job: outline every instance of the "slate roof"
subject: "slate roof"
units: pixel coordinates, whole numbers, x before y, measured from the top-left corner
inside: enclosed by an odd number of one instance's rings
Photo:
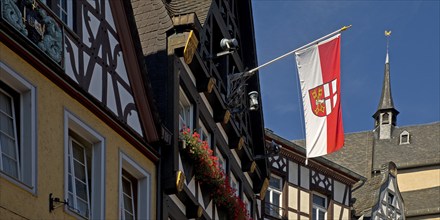
[[[167,44],[166,32],[173,27],[172,22],[170,17],[167,12],[165,5],[161,0],[131,0],[134,15],[144,55],[148,55],[162,50],[166,50],[166,42]]]
[[[433,122],[435,123],[407,126],[399,127],[395,127],[392,133],[392,138],[388,140],[379,140],[375,138],[376,133],[373,131],[367,131],[345,134],[345,145],[342,149],[324,157],[368,178],[371,177],[372,170],[378,170],[382,164],[392,161],[397,165],[398,169],[410,168],[414,168],[422,166],[436,165],[440,164],[440,122]],[[410,138],[410,143],[400,145],[400,134],[404,131],[409,132]],[[304,147],[304,140],[295,140],[294,143]]]
[[[440,164],[440,122],[435,122],[435,123],[419,125],[399,127],[393,129],[392,138],[388,140],[375,140],[374,147],[374,160],[373,169],[379,169],[381,164],[391,160],[397,165],[398,169],[407,168],[413,168],[421,166],[426,166]],[[410,138],[410,143],[399,145],[400,139],[400,134],[404,131],[409,132]]]
[[[393,109],[394,109],[394,106],[391,92],[390,73],[390,64],[388,63],[385,64],[384,78],[383,83],[382,92],[380,100],[378,107],[378,110]],[[388,58],[388,53],[387,56]]]
[[[365,132],[361,132],[345,134],[345,146],[340,150],[328,155],[323,157],[351,170],[365,177],[369,178],[371,175],[371,171],[372,163],[371,159],[374,134],[370,131]],[[305,148],[305,140],[294,140],[293,142],[302,147]]]
[[[381,191],[380,189],[383,184],[388,181],[388,173],[383,173],[373,177],[367,180],[362,187],[352,192],[352,197],[354,201],[353,206],[355,216],[360,216],[364,215],[367,216],[371,216],[371,212],[372,208],[378,203]]]
[[[412,191],[403,192],[401,193],[403,197],[407,211],[406,214],[407,217],[422,215],[436,214],[439,215],[440,211],[440,187],[434,187],[430,188]]]
[[[323,157],[364,176],[370,179],[352,195],[359,201],[363,202],[355,204],[355,211],[364,210],[371,206],[371,202],[375,201],[375,193],[379,193],[380,177],[371,175],[374,170],[380,170],[382,164],[392,161],[396,164],[398,169],[402,169],[415,168],[425,166],[440,165],[440,122],[433,123],[399,127],[395,127],[392,133],[392,138],[388,140],[379,140],[374,136],[378,134],[373,131],[367,131],[345,134],[345,146],[340,150]],[[421,215],[433,213],[440,214],[440,202],[439,187],[412,191],[401,193],[406,207],[407,215]],[[409,132],[410,138],[410,143],[400,145],[400,134],[404,131]],[[304,140],[297,140],[292,141],[302,147],[305,147]],[[355,216],[359,216],[358,212]]]

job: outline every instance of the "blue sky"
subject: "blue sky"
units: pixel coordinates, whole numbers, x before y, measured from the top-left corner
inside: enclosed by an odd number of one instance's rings
[[[342,33],[341,48],[341,89],[344,132],[352,132],[372,130],[374,122],[372,116],[377,109],[381,93],[386,51],[386,43],[385,30],[391,30],[389,56],[390,54],[391,88],[395,107],[400,113],[397,118],[397,125],[402,126],[434,122],[440,119],[439,57],[440,1],[322,1],[252,0],[258,59],[260,65],[336,30],[346,25],[354,25],[350,29]],[[302,116],[302,106],[294,56],[289,56],[259,70],[265,126],[284,138],[291,139],[302,139],[305,135]]]

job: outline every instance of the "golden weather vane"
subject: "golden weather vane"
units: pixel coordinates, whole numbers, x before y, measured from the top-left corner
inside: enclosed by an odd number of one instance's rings
[[[390,62],[389,61],[388,53],[389,47],[389,38],[391,34],[391,30],[387,31],[386,29],[385,32],[384,32],[387,39],[387,44],[386,59],[386,63]]]

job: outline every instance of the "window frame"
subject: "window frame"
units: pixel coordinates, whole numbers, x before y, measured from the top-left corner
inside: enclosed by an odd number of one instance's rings
[[[77,204],[78,198],[82,200],[86,203],[87,209],[85,213],[79,215],[85,218],[90,218],[91,207],[90,184],[91,181],[90,174],[88,171],[90,163],[92,163],[87,161],[88,155],[87,151],[90,143],[86,143],[86,141],[82,140],[78,137],[72,137],[76,135],[69,134],[68,159],[68,169],[67,173],[68,177],[71,176],[71,181],[70,183],[73,191],[69,191],[69,186],[68,189],[68,194],[67,198],[70,198],[69,195],[72,194],[73,202],[69,200],[69,207],[72,211],[76,211],[76,212],[80,211]],[[84,171],[85,181],[84,185],[85,185],[87,201],[79,197],[77,189],[77,185],[76,182],[78,178],[76,175],[75,164],[75,160],[81,162],[75,156],[73,152],[73,147],[74,141],[77,146],[81,148],[82,157],[84,165]],[[69,185],[69,179],[67,183]]]
[[[279,205],[275,208],[279,208],[278,215],[276,216],[282,216],[283,214],[283,178],[274,174],[271,174],[271,179],[273,178],[279,180],[280,186],[280,188],[274,188],[276,187],[271,185],[271,181],[269,181],[269,185],[265,196],[269,201],[265,201],[266,205],[269,202],[270,204],[275,206],[274,202],[273,197],[274,192],[278,194],[279,196]],[[273,213],[277,212],[276,211],[272,209],[267,209],[267,206],[265,209],[265,213],[271,216],[275,216]],[[267,213],[266,211],[268,210],[269,212]]]
[[[105,192],[106,188],[105,179],[105,138],[92,128],[86,124],[78,117],[66,109],[64,111],[64,198],[69,198],[68,195],[68,171],[69,161],[68,152],[70,136],[73,133],[91,144],[91,162],[90,160],[91,168],[91,176],[89,193],[90,199],[90,210],[88,219],[105,219]],[[64,209],[69,214],[83,218],[85,217],[72,210],[72,208],[66,205]]]
[[[199,119],[200,133],[199,131],[200,137],[200,138],[202,141],[206,141],[208,144],[209,148],[212,148],[212,137],[211,133],[209,133],[204,124],[201,119],[200,121]]]
[[[390,113],[386,112],[381,115],[382,121],[382,125],[390,124]]]
[[[216,146],[215,153],[215,155],[218,159],[219,168],[223,171],[225,175],[227,174],[228,162],[223,155],[218,146]]]
[[[74,30],[74,14],[75,16],[73,2],[77,2],[76,1],[70,0],[47,0],[49,1],[43,0],[39,0],[44,4],[50,8],[59,19],[62,22],[68,27],[72,30]],[[61,2],[63,1],[67,2],[66,3],[66,8],[63,7]],[[67,21],[66,22],[63,18],[63,12],[66,16]]]
[[[252,199],[251,201],[245,193],[243,193],[243,202],[245,206],[247,212],[250,217],[252,217],[251,212],[252,214]]]
[[[312,198],[311,199],[312,206],[311,207],[311,218],[312,220],[314,219],[313,216],[317,214],[316,219],[317,220],[321,220],[323,219],[319,219],[319,211],[323,211],[324,213],[324,219],[322,220],[327,220],[328,208],[328,197],[324,195],[314,192],[311,195]],[[313,197],[316,196],[317,196],[321,198],[324,198],[324,201],[325,207],[323,207],[319,204],[317,204],[315,203]],[[316,213],[314,213],[313,209],[316,209]]]
[[[122,187],[123,170],[129,174],[134,178],[138,180],[137,184],[136,207],[136,215],[135,215],[137,219],[150,219],[152,207],[151,206],[151,193],[152,183],[151,174],[147,170],[125,153],[123,151],[119,151],[119,199],[119,216],[122,216],[123,199],[122,194],[123,190]]]
[[[10,99],[9,106],[10,104],[10,111],[11,111],[10,115],[6,112],[1,111],[1,107],[0,110],[0,115],[4,115],[8,118],[12,119],[12,132],[13,137],[10,137],[10,135],[6,133],[8,131],[2,131],[0,126],[0,139],[3,135],[10,139],[14,140],[14,144],[15,158],[12,158],[12,156],[5,153],[2,149],[3,149],[2,143],[0,140],[0,171],[1,171],[7,175],[8,175],[19,180],[21,179],[20,165],[19,144],[18,145],[19,140],[17,134],[18,133],[15,104],[14,100],[17,101],[11,94],[5,90],[0,88],[0,94],[2,94],[6,97]],[[6,173],[3,166],[3,155],[4,155],[10,159],[15,161],[16,176],[14,176],[10,173]],[[20,101],[19,99],[18,102]]]
[[[232,171],[230,174],[230,184],[231,188],[237,190],[234,193],[238,198],[240,194],[240,183],[235,176],[235,175]],[[237,186],[235,187],[234,188],[234,183]]]
[[[19,109],[14,109],[16,119],[19,118],[18,128],[14,128],[17,138],[17,148],[18,152],[20,174],[18,179],[0,170],[0,177],[5,179],[26,190],[35,195],[37,194],[37,166],[38,168],[37,159],[37,128],[36,87],[18,73],[1,61],[0,62],[0,76],[1,82],[14,92],[18,93],[18,103]]]
[[[125,220],[125,215],[123,214],[128,211],[126,207],[125,206],[125,202],[124,197],[126,196],[130,198],[132,210],[131,209],[131,213],[133,217],[133,219],[136,219],[137,217],[137,211],[139,210],[137,206],[135,206],[135,201],[138,197],[138,196],[133,189],[137,184],[134,184],[130,177],[127,177],[126,174],[125,175],[123,171],[122,176],[121,182],[122,190],[119,192],[123,195],[121,195],[122,198],[120,203],[121,205],[121,220]],[[129,195],[123,190],[124,188],[124,179],[129,183],[130,191],[130,195]]]
[[[180,88],[179,91],[179,104],[178,119],[179,123],[178,128],[179,126],[179,132],[183,127],[183,125],[181,125],[181,121],[185,121],[185,119],[182,119],[181,116],[180,108],[183,107],[182,109],[185,111],[185,118],[188,117],[189,123],[188,121],[186,122],[190,125],[186,127],[190,129],[191,132],[193,129],[194,109],[194,105],[190,102],[182,88]]]
[[[404,130],[405,131],[401,132],[399,140],[399,145],[410,144],[410,135],[408,131]],[[405,136],[406,140],[404,141],[403,139]]]

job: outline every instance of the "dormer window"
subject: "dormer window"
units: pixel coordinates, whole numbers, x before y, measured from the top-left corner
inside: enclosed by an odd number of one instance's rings
[[[403,131],[400,135],[400,143],[399,143],[400,145],[405,144],[410,144],[410,137],[409,132],[405,131]]]

